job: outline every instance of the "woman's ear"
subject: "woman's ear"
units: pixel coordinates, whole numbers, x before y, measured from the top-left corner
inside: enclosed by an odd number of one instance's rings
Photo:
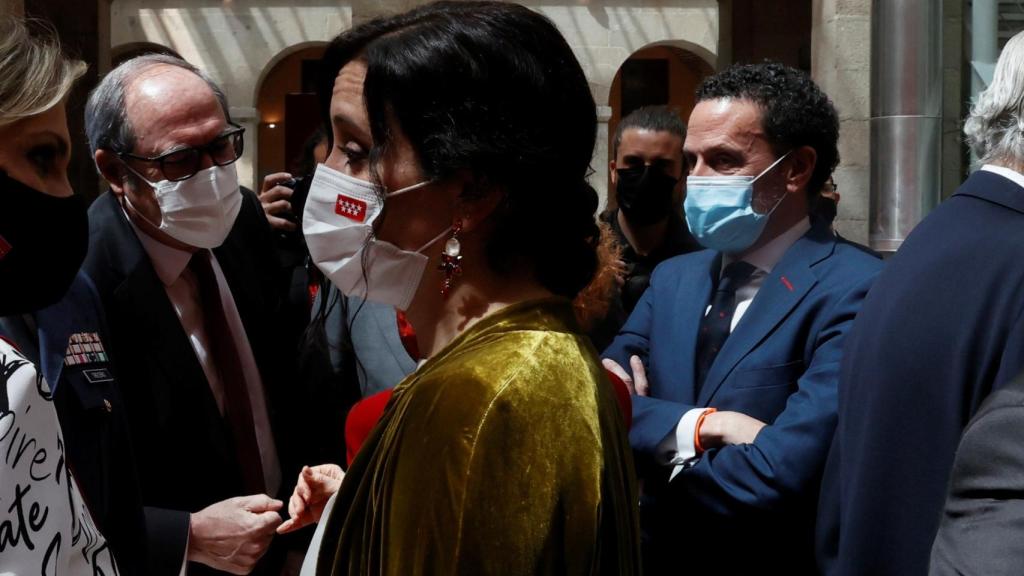
[[[464,179],[462,191],[456,199],[453,220],[458,220],[461,224],[462,233],[471,233],[483,225],[498,208],[505,198],[504,191],[495,186],[484,183],[470,177]]]
[[[816,152],[811,146],[803,146],[792,151],[790,155],[789,170],[786,176],[786,185],[788,193],[805,192],[808,183],[813,175],[816,164],[817,156]]]

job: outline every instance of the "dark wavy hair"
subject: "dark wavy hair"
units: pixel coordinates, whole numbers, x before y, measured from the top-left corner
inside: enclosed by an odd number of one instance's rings
[[[509,274],[528,269],[547,290],[571,298],[592,280],[598,264],[596,248],[600,236],[594,216],[598,203],[597,193],[587,182],[596,135],[596,107],[583,70],[563,37],[547,18],[518,4],[475,2],[437,2],[397,15],[376,19],[345,32],[333,40],[325,52],[318,91],[325,124],[330,126],[330,102],[336,77],[346,63],[359,59],[367,64],[364,94],[374,146],[369,155],[372,174],[381,192],[379,163],[393,140],[394,125],[408,138],[428,179],[443,179],[465,170],[473,176],[475,190],[490,186],[505,195],[494,217],[494,230],[487,242],[488,265],[498,273]]]
[[[838,116],[833,104],[805,72],[774,62],[766,62],[758,64],[735,65],[706,79],[697,89],[697,101],[731,98],[751,100],[762,109],[761,124],[777,156],[802,146],[808,146],[816,150],[817,158],[812,176],[808,183],[807,192],[811,199],[817,196],[839,162],[838,141],[839,125]]]
[[[680,138],[681,142],[686,140],[686,127],[679,115],[678,111],[663,105],[651,105],[638,108],[630,113],[618,123],[612,142],[612,156],[616,158],[625,131],[631,129],[645,130],[656,132],[666,132]]]

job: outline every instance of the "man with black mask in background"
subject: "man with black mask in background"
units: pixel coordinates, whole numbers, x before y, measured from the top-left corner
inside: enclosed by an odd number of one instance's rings
[[[600,219],[611,228],[621,250],[623,281],[611,300],[607,314],[589,333],[596,348],[602,350],[610,343],[631,312],[648,285],[651,273],[659,263],[671,257],[700,249],[681,217],[682,190],[686,169],[682,148],[685,137],[685,126],[677,113],[664,106],[646,106],[631,112],[618,124],[613,141],[613,158],[609,166],[617,207],[605,211]]]

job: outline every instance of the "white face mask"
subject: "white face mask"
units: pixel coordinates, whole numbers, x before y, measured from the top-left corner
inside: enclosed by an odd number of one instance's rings
[[[429,260],[422,252],[447,234],[451,226],[416,251],[409,251],[373,237],[373,224],[383,208],[373,184],[347,175],[321,164],[316,169],[305,206],[302,222],[303,233],[313,262],[343,294],[390,305],[402,310],[407,310],[420,283]],[[426,181],[386,194],[392,197],[423,187],[431,182]]]
[[[234,163],[226,166],[215,166],[198,172],[190,178],[176,182],[165,180],[158,182],[150,182],[129,167],[129,169],[153,188],[161,213],[162,218],[159,226],[153,225],[180,242],[197,248],[208,249],[219,247],[227,237],[240,211],[243,199],[239,189],[237,173]]]

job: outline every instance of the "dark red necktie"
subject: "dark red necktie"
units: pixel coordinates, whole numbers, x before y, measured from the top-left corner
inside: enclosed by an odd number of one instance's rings
[[[237,452],[245,488],[247,494],[265,493],[266,488],[261,459],[256,436],[252,410],[239,353],[231,334],[211,261],[212,256],[209,250],[199,250],[192,257],[189,266],[196,276],[198,284],[206,334],[211,350],[211,356],[220,376],[224,394],[224,413],[229,425]]]
[[[751,276],[757,269],[747,262],[737,261],[726,266],[711,301],[711,309],[702,320],[698,337],[696,376],[696,389],[700,390],[717,355],[731,332],[731,324],[736,308],[736,292]]]

